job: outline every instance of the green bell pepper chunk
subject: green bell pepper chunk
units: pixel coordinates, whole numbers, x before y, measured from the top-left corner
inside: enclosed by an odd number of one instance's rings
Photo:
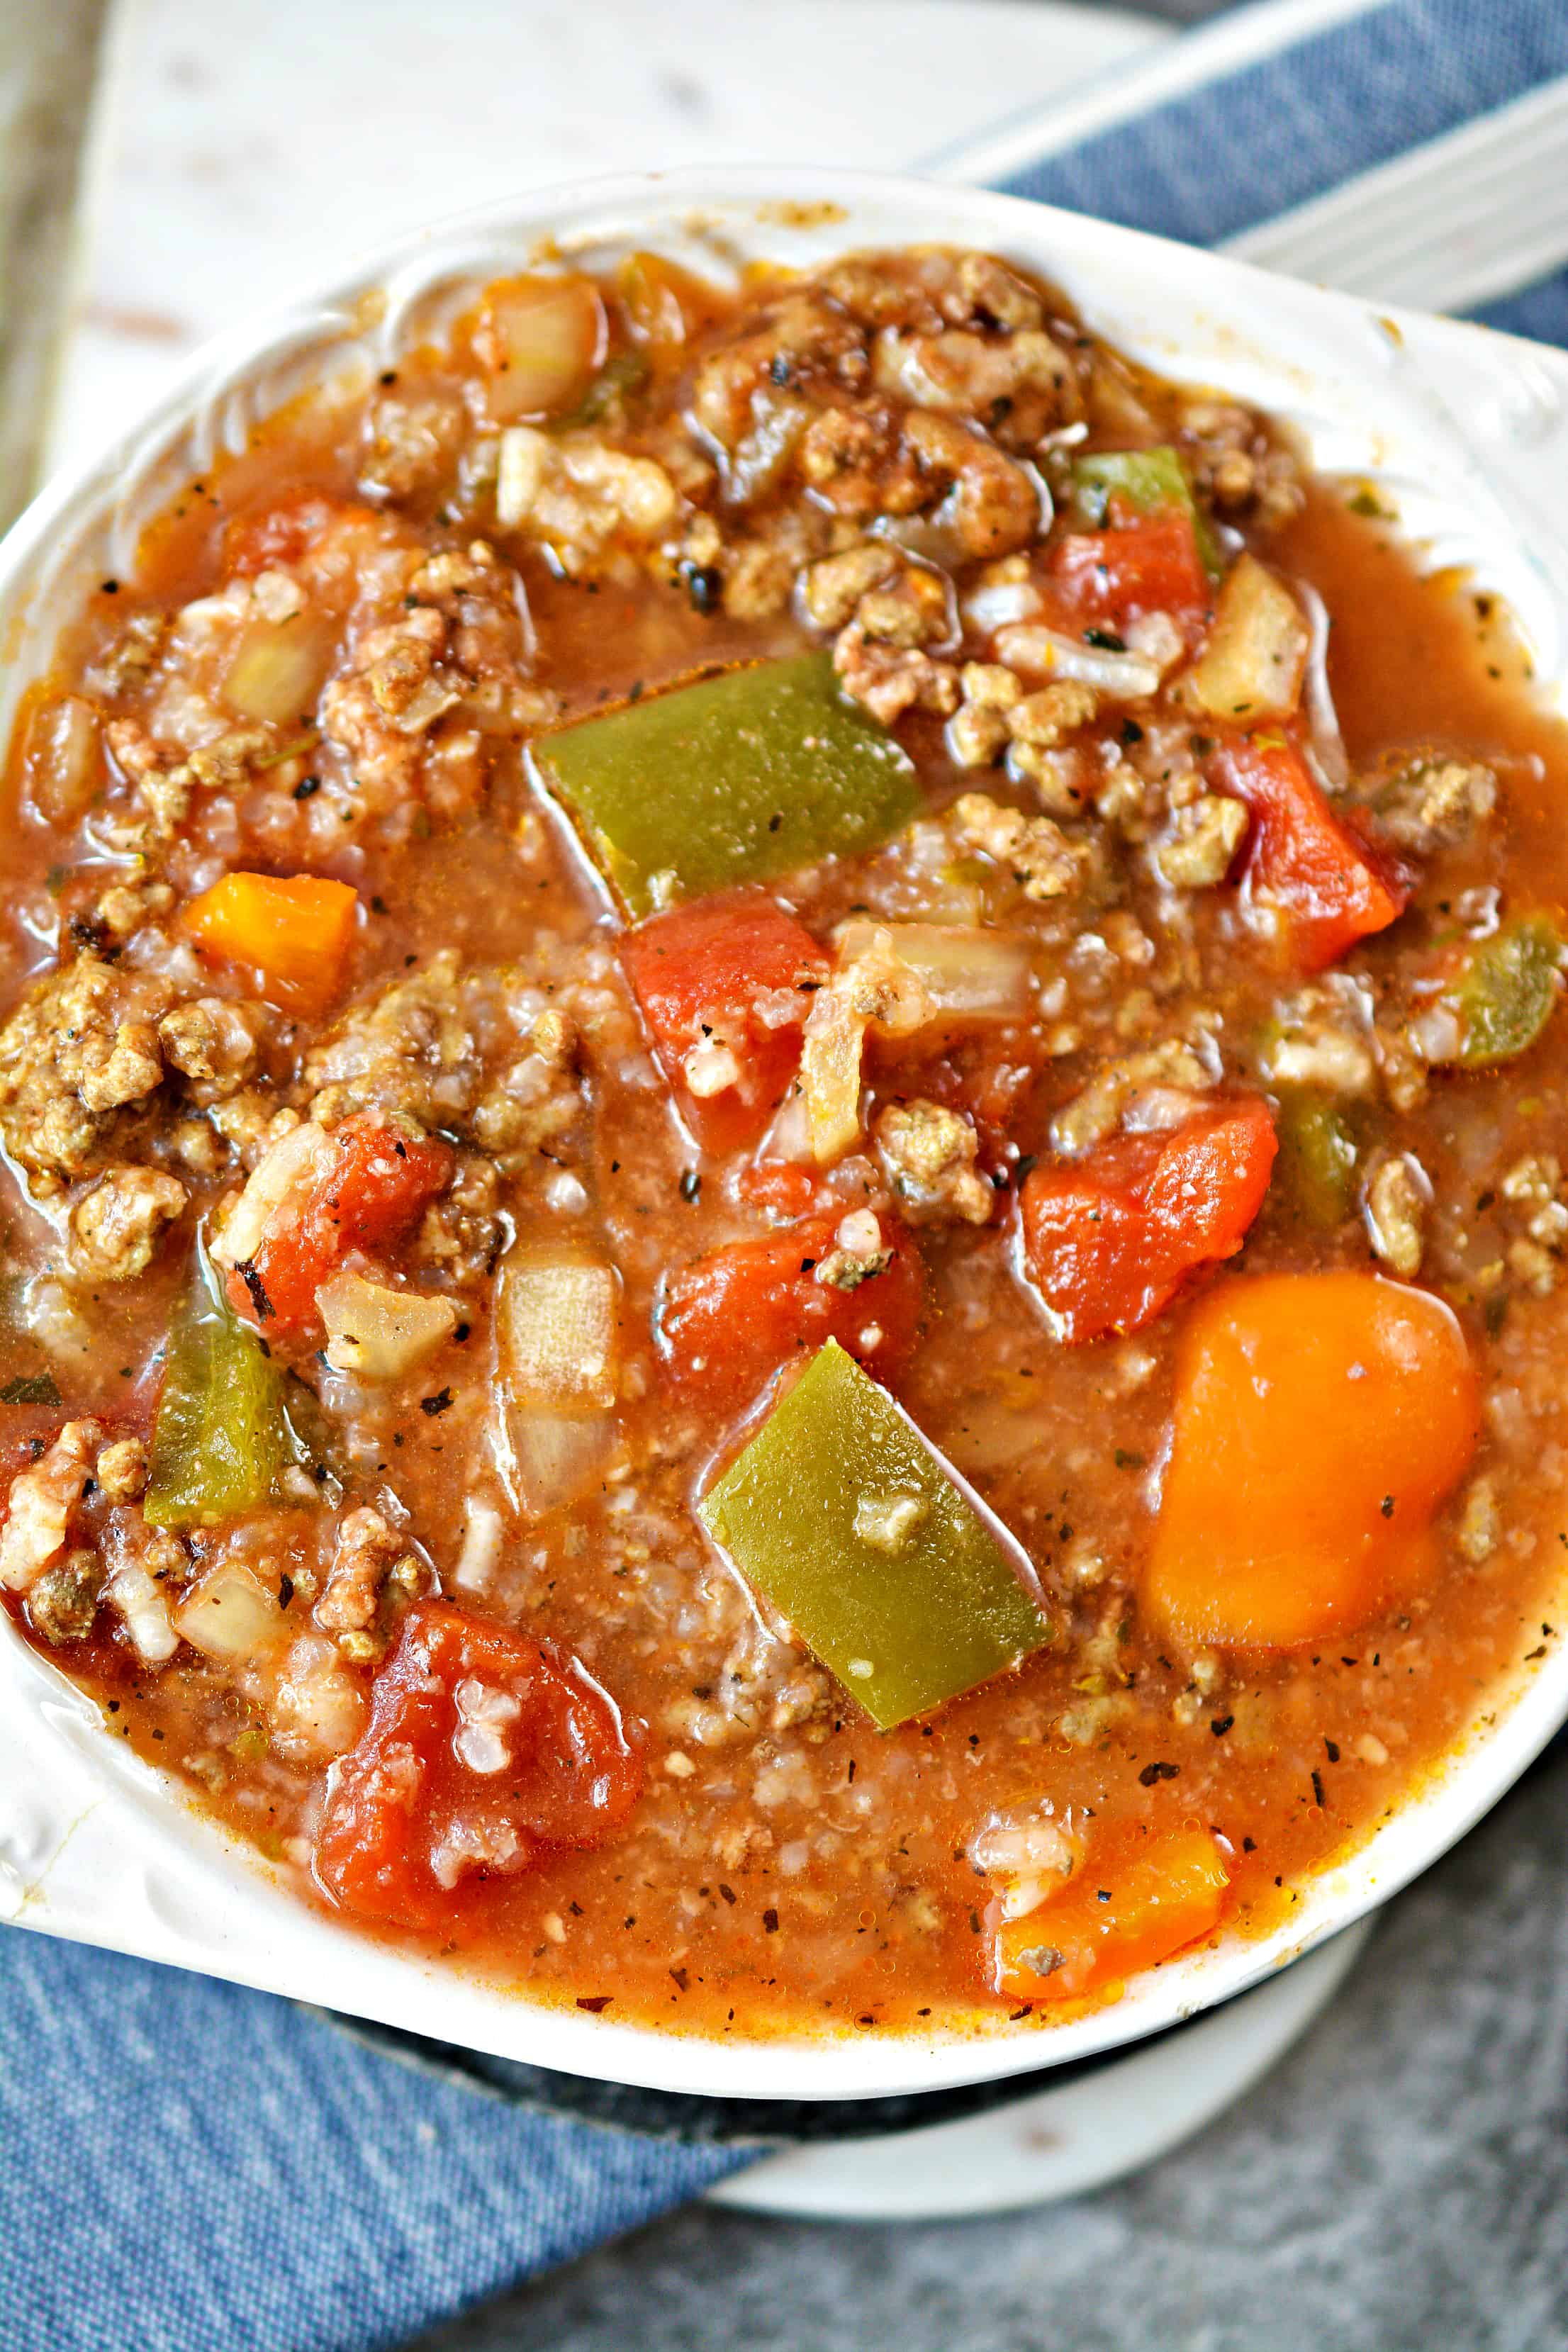
[[[1564,941],[1557,924],[1547,915],[1536,914],[1512,919],[1478,945],[1447,996],[1461,1023],[1460,1065],[1478,1068],[1512,1058],[1532,1045],[1542,1031],[1557,1002]]]
[[[164,1381],[153,1424],[144,1517],[153,1526],[178,1529],[213,1524],[242,1514],[266,1501],[281,1469],[300,1456],[286,1409],[287,1377],[257,1334],[230,1310],[204,1247],[198,1244],[191,1286],[170,1330]]]
[[[1276,1124],[1280,1147],[1279,1173],[1296,1209],[1308,1223],[1321,1231],[1333,1230],[1347,1221],[1352,1211],[1358,1147],[1350,1126],[1327,1097],[1308,1087],[1290,1087],[1281,1090]]]
[[[600,423],[621,401],[641,389],[650,374],[649,362],[641,352],[626,351],[612,358],[592,380],[576,407],[555,423],[555,430],[573,429]]]
[[[895,740],[839,691],[828,655],[814,655],[742,667],[565,727],[533,744],[531,757],[542,783],[563,803],[627,916],[636,919],[733,885],[765,880],[830,855],[851,855],[885,840],[917,814],[920,797],[912,762]]]
[[[1197,503],[1181,459],[1173,446],[1164,445],[1142,450],[1100,452],[1077,457],[1070,467],[1077,501],[1086,520],[1098,529],[1106,526],[1111,493],[1118,492],[1139,512],[1150,512],[1173,504],[1185,509],[1192,520],[1200,558],[1210,579],[1217,579],[1226,567],[1208,519]]]
[[[704,1526],[740,1571],[776,1607],[822,1663],[884,1730],[927,1712],[1016,1664],[1051,1638],[1051,1629],[1022,1580],[1031,1572],[1024,1552],[963,1486],[893,1401],[842,1348],[830,1339],[698,1507]]]

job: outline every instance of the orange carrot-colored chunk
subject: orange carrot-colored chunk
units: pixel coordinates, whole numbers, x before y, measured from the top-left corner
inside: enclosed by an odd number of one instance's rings
[[[1156,1832],[1123,1862],[1097,1861],[1092,1853],[1063,1892],[1027,1916],[1003,1923],[995,1931],[994,1990],[1008,1996],[1045,2001],[1077,1998],[1161,1962],[1211,1933],[1222,1916],[1229,1881],[1222,1850],[1208,1830],[1184,1827],[1163,1834]]]
[[[319,1004],[331,998],[340,983],[356,919],[358,895],[350,885],[318,877],[282,877],[246,872],[228,873],[184,909],[183,926],[205,952],[226,961],[251,965],[287,1000]]]
[[[1432,1579],[1439,1564],[1434,1514],[1468,1465],[1479,1430],[1479,1391],[1465,1339],[1452,1310],[1432,1294],[1358,1271],[1267,1276],[1224,1285],[1193,1309],[1178,1356],[1173,1443],[1161,1508],[1142,1582],[1142,1603],[1154,1620],[1189,1645],[1290,1647],[1352,1630]]]

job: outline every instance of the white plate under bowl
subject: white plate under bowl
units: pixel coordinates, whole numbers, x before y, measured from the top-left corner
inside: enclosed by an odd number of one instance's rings
[[[877,2138],[823,2142],[781,2151],[718,2183],[707,2192],[708,2200],[754,2212],[812,2220],[888,2221],[973,2218],[1088,2194],[1142,2169],[1188,2139],[1260,2080],[1331,2001],[1365,1947],[1373,1922],[1354,1926],[1241,1998],[1151,2044],[1134,2044],[1091,2071],[979,2116]]]
[[[1432,565],[1461,565],[1510,604],[1531,644],[1544,693],[1564,705],[1568,602],[1568,358],[1474,329],[1373,307],[1103,224],[983,192],[821,169],[712,168],[525,196],[395,245],[348,280],[207,348],[138,433],[47,489],[0,546],[1,728],[87,582],[107,573],[131,577],[140,522],[175,488],[243,444],[252,423],[308,383],[344,373],[368,379],[490,277],[553,252],[590,265],[650,245],[711,269],[763,259],[807,267],[849,247],[932,240],[996,248],[1061,284],[1093,326],[1163,373],[1217,383],[1298,425],[1321,467],[1376,480]],[[1114,2007],[1065,2022],[903,2036],[868,2032],[760,2041],[680,2036],[505,1995],[437,1961],[374,1945],[300,1900],[104,1729],[93,1706],[7,1626],[0,1642],[0,1917],[219,1975],[545,2067],[664,2089],[724,2096],[839,2099],[929,2091],[1081,2058],[1160,2031],[1262,1981],[1393,1895],[1474,1823],[1568,1716],[1568,1663],[1561,1636],[1496,1690],[1448,1759],[1356,1854],[1305,1881],[1290,1925],[1262,1939],[1227,1938],[1147,1974]]]

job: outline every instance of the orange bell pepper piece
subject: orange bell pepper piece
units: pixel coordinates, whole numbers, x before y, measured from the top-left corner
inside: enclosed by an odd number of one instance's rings
[[[309,876],[281,877],[247,872],[229,873],[184,908],[182,925],[205,952],[256,968],[284,1000],[316,1005],[331,998],[339,986],[355,924],[358,902],[355,889],[342,882]]]
[[[1123,1863],[1086,1860],[1062,1894],[1021,1918],[1005,1922],[996,1930],[994,1984],[1000,1994],[1046,2001],[1072,1999],[1127,1978],[1171,1957],[1212,1932],[1223,1915],[1229,1879],[1221,1850],[1213,1834],[1200,1827],[1153,1834]]]
[[[1462,1332],[1450,1308],[1432,1294],[1359,1271],[1265,1276],[1222,1286],[1192,1310],[1178,1356],[1172,1451],[1141,1595],[1147,1612],[1186,1644],[1287,1648],[1350,1631],[1430,1580],[1439,1567],[1434,1513],[1468,1468],[1479,1431],[1479,1388]]]

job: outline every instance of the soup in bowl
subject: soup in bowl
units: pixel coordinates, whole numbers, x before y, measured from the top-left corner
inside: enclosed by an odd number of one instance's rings
[[[5,582],[28,632],[7,767],[0,1066],[5,1193],[0,1570],[24,1705],[58,1724],[59,1676],[87,1696],[71,1738],[143,1833],[181,1847],[180,1955],[273,1982],[360,2008],[579,2070],[740,2093],[921,2087],[1082,2054],[1233,1990],[1363,1908],[1453,1836],[1552,1727],[1560,1559],[1565,740],[1483,557],[1434,571],[1396,489],[1259,389],[1257,354],[1184,365],[1142,317],[1163,249],[1005,201],[893,188],[815,197],[805,181],[705,209],[699,184],[529,214],[371,277],[350,311],[238,365],[250,404],[205,449],[177,402],[112,518],[101,473],[17,530]],[[1373,346],[1367,313],[1185,255],[1166,315],[1228,302],[1265,353],[1316,316]],[[214,1949],[225,1874],[267,1910],[276,1958]],[[159,1948],[107,1909],[85,1931]]]

